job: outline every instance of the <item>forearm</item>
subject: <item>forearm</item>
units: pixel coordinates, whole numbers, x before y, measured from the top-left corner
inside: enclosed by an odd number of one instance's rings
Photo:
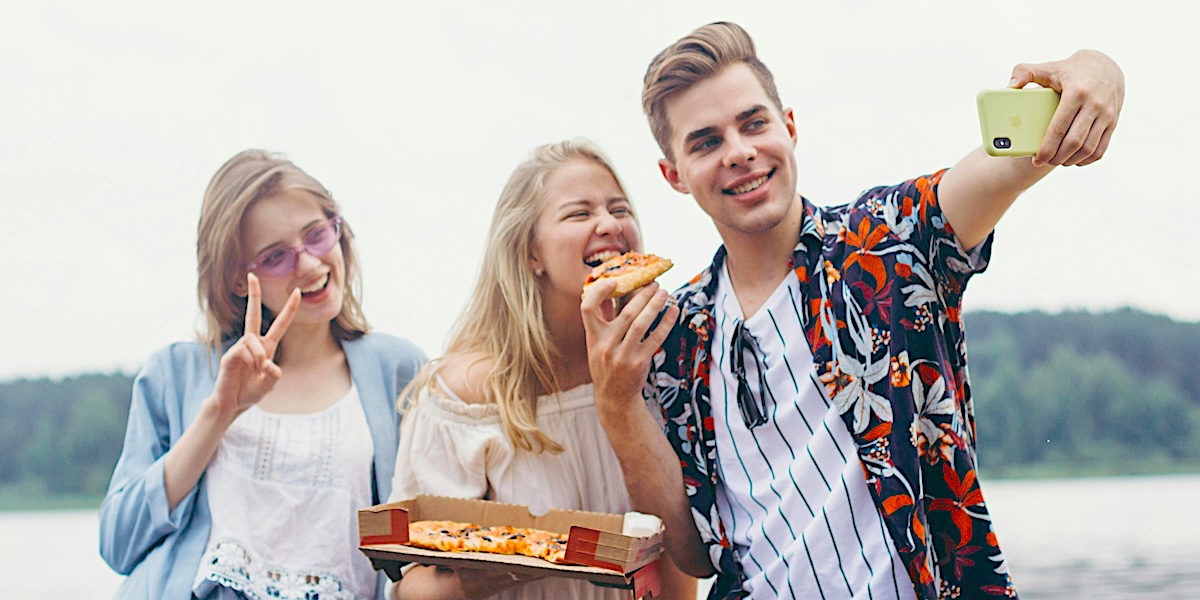
[[[944,215],[964,248],[973,248],[987,238],[1001,218],[1019,195],[1049,173],[1053,166],[1034,167],[1030,157],[991,157],[980,147],[971,152],[944,174],[938,187],[938,198]]]
[[[390,600],[477,600],[495,595],[524,582],[513,578],[506,574],[477,570],[469,570],[463,574],[450,569],[432,566],[414,566],[406,571],[402,578],[393,584],[389,594]]]
[[[394,600],[463,600],[467,598],[460,588],[458,578],[451,571],[440,571],[434,566],[416,566],[406,571],[402,579],[392,584],[393,593],[389,597]]]
[[[655,597],[661,600],[696,600],[698,583],[696,578],[685,573],[677,567],[668,554],[661,559],[660,568],[661,594]]]
[[[706,577],[714,573],[713,567],[695,525],[685,491],[679,461],[659,425],[647,410],[623,410],[619,409],[601,410],[600,419],[618,458],[634,508],[663,518],[666,533],[664,542],[667,552],[681,571],[696,577]],[[615,407],[619,405],[642,407],[642,400],[638,398],[630,403],[598,402],[600,406]]]
[[[163,484],[168,503],[168,510],[172,512],[182,500],[195,487],[215,453],[225,433],[235,417],[221,414],[214,407],[214,402],[205,401],[196,418],[163,457]]]

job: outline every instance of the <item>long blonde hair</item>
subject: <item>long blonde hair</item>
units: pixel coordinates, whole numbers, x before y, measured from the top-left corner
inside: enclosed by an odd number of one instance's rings
[[[445,355],[425,366],[401,395],[398,406],[402,413],[410,409],[422,391],[434,385],[435,376],[448,359],[482,355],[492,362],[482,384],[484,402],[496,405],[503,430],[516,448],[532,451],[562,452],[563,447],[544,433],[537,425],[537,399],[540,395],[561,390],[553,370],[556,352],[548,332],[539,286],[531,264],[536,222],[545,204],[546,181],[559,168],[574,160],[590,160],[607,169],[624,194],[624,188],[610,162],[595,145],[585,140],[578,139],[540,146],[511,175],[494,210],[478,278],[471,297],[455,323]]]
[[[341,210],[326,188],[283,156],[262,150],[250,149],[239,153],[227,161],[213,176],[204,195],[197,235],[198,297],[201,309],[205,316],[206,327],[198,337],[214,349],[241,336],[244,330],[247,300],[235,293],[237,283],[247,277],[245,265],[250,259],[243,245],[243,222],[251,207],[264,198],[291,191],[300,191],[312,197],[327,217],[337,216]],[[341,311],[331,323],[331,331],[337,340],[351,340],[363,336],[369,329],[359,299],[361,285],[353,242],[354,237],[349,225],[344,223],[340,243],[345,266],[346,284]],[[262,326],[264,333],[274,317],[264,305]]]

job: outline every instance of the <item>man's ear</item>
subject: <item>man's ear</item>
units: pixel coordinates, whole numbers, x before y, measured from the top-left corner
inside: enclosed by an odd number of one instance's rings
[[[787,107],[783,112],[784,123],[787,130],[792,141],[793,149],[795,148],[798,138],[793,109]]]
[[[659,168],[665,180],[677,191],[684,194],[690,194],[687,184],[681,180],[679,173],[673,162],[665,158],[663,158],[658,161]]]

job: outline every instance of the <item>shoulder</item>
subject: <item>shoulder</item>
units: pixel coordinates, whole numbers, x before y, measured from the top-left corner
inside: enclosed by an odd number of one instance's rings
[[[175,342],[151,354],[142,368],[139,377],[159,377],[171,375],[187,378],[197,373],[204,373],[210,370],[215,371],[219,361],[220,355],[207,346],[196,342]]]
[[[493,369],[495,362],[493,358],[483,353],[469,353],[449,356],[440,361],[435,372],[442,380],[452,393],[461,401],[468,404],[486,404],[485,382],[488,375]],[[430,385],[438,385],[436,381]]]
[[[383,333],[369,333],[355,340],[343,342],[342,346],[352,370],[366,372],[377,368],[390,380],[397,377],[401,388],[414,378],[423,365],[428,361],[426,354],[415,344],[408,340]]]
[[[680,322],[683,322],[690,317],[691,313],[704,309],[711,305],[711,299],[716,287],[716,281],[715,274],[723,263],[726,255],[726,248],[722,245],[716,252],[710,265],[672,293],[673,300],[681,307]]]
[[[133,400],[135,405],[143,405],[155,416],[166,418],[170,414],[178,414],[178,407],[191,405],[206,396],[216,378],[219,367],[220,354],[207,346],[196,342],[176,342],[152,353],[136,375],[133,386]]]

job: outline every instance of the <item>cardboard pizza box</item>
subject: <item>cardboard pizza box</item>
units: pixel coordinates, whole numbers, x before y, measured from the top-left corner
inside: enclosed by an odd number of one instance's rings
[[[401,566],[408,563],[493,570],[507,573],[564,577],[583,579],[599,585],[634,590],[634,597],[657,596],[660,588],[658,560],[662,552],[663,527],[646,535],[624,535],[625,515],[568,510],[552,510],[541,516],[534,516],[526,506],[481,500],[422,495],[411,499],[358,510],[360,549],[377,569],[384,570],[393,581],[399,578]],[[469,552],[444,552],[408,546],[408,523],[423,520],[446,520],[489,526],[503,525],[538,529],[568,534],[566,560],[575,564],[555,564],[535,557]]]

